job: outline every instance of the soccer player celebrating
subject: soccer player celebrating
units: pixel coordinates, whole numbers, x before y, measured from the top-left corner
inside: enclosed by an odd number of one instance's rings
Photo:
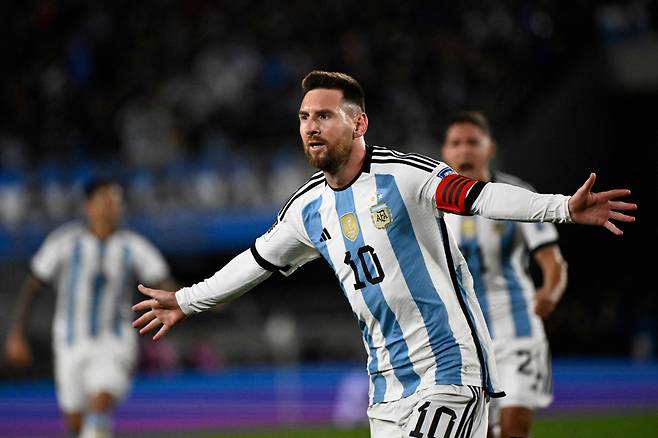
[[[33,358],[25,335],[34,296],[46,285],[52,285],[58,294],[53,322],[53,344],[57,395],[59,404],[71,433],[82,438],[111,436],[111,409],[128,392],[137,354],[137,337],[130,325],[131,285],[135,279],[165,288],[176,288],[175,283],[170,278],[168,266],[158,250],[141,236],[119,227],[123,203],[122,188],[111,180],[99,179],[91,182],[85,187],[85,201],[86,224],[75,222],[66,224],[52,231],[31,261],[31,271],[22,290],[16,319],[10,330],[5,347],[9,362],[16,366],[28,366]]]
[[[494,345],[494,353],[502,386],[507,397],[493,400],[490,406],[490,435],[505,437],[529,437],[534,409],[548,406],[552,400],[551,370],[549,349],[541,318],[548,318],[559,301],[566,286],[567,268],[557,244],[558,235],[554,225],[549,223],[522,223],[492,220],[479,216],[446,215],[446,221],[455,235],[473,278],[474,287]],[[455,170],[466,177],[482,181],[502,182],[531,189],[527,184],[512,175],[490,170],[490,162],[495,154],[496,147],[486,116],[477,112],[464,112],[453,116],[448,124],[442,148],[442,158]],[[533,255],[542,272],[543,285],[536,291],[527,269],[529,251]]]
[[[609,219],[631,222],[634,218],[618,211],[633,210],[636,205],[614,200],[629,193],[628,189],[592,194],[593,174],[574,196],[543,195],[505,184],[480,182],[457,174],[445,164],[417,154],[403,154],[387,148],[366,145],[364,137],[368,127],[363,90],[356,80],[342,73],[313,71],[302,80],[303,96],[299,110],[299,130],[309,163],[320,170],[292,195],[279,212],[273,227],[209,279],[173,293],[139,286],[140,291],[151,298],[134,305],[133,310],[146,312],[132,323],[142,334],[160,327],[153,339],[159,339],[186,316],[206,310],[219,303],[235,298],[278,271],[288,276],[307,261],[321,257],[331,266],[356,317],[366,346],[370,379],[370,405],[368,413],[373,438],[442,436],[484,437],[487,429],[487,398],[504,396],[498,383],[491,340],[473,288],[473,280],[443,217],[444,212],[482,215],[492,218],[532,221],[572,222],[603,225],[618,235],[622,233]]]

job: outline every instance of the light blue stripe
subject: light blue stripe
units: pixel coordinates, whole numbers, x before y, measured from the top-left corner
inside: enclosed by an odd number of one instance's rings
[[[104,241],[99,241],[99,249],[98,270],[94,276],[92,293],[90,305],[90,319],[89,332],[91,337],[97,336],[98,332],[98,325],[99,311],[102,292],[107,282],[107,279],[103,269],[105,250],[106,246]]]
[[[502,269],[503,273],[509,293],[511,310],[513,318],[516,337],[527,337],[532,335],[531,323],[528,313],[528,304],[524,296],[523,291],[511,261],[512,252],[514,247],[514,239],[516,228],[516,224],[512,222],[505,222],[505,228],[501,238],[501,247]]]
[[[465,238],[462,232],[462,239],[460,244],[460,248],[466,260],[468,267],[473,279],[476,295],[489,330],[490,336],[494,338],[494,328],[491,320],[488,300],[486,283],[484,279],[484,262],[476,233],[472,238]]]
[[[323,227],[321,215],[319,210],[322,204],[322,196],[319,196],[304,207],[302,211],[302,218],[307,234],[311,240],[315,247],[329,264],[335,272],[335,270],[328,251],[326,241],[320,241],[321,236],[322,238]]]
[[[75,242],[71,258],[71,266],[69,274],[69,281],[67,291],[66,333],[66,341],[68,345],[72,344],[75,338],[75,313],[77,289],[80,269],[81,255],[81,243],[78,238]]]
[[[470,307],[468,304],[468,296],[463,286],[463,281],[461,272],[459,269],[455,269],[458,285],[464,302],[468,312],[468,316],[476,333],[472,334],[478,338],[473,340],[479,344],[483,356],[481,366],[482,367],[481,371],[483,376],[483,380],[486,387],[487,392],[491,394],[496,392],[493,386],[490,378],[488,365],[489,363],[489,353],[486,349],[486,343],[482,341],[478,332],[475,323],[476,319],[474,317]]]
[[[373,386],[373,403],[379,403],[384,401],[387,385],[386,381],[383,375],[378,372],[378,363],[377,352],[366,324],[357,318],[357,320],[365,341],[369,349],[369,355],[368,370]]]
[[[122,249],[122,268],[121,272],[122,278],[118,283],[119,287],[115,305],[115,312],[113,320],[113,332],[118,337],[122,337],[122,316],[121,314],[125,292],[128,287],[127,283],[130,276],[131,268],[130,270],[131,262],[131,250],[128,245],[124,245]]]
[[[350,252],[352,258],[355,262],[361,280],[365,282],[365,287],[360,290],[370,311],[379,324],[385,339],[385,346],[390,354],[392,367],[395,375],[403,387],[403,398],[414,393],[420,382],[420,378],[414,370],[409,355],[408,347],[405,341],[403,333],[395,315],[386,302],[379,284],[369,284],[358,256],[358,249],[365,246],[362,233],[362,227],[356,214],[352,188],[350,187],[344,190],[334,192],[336,203],[336,210],[340,222],[340,217],[348,213],[353,213],[360,231],[353,242],[342,233],[346,249]],[[376,269],[371,259],[366,257],[366,267],[370,273],[375,273]]]
[[[462,359],[459,346],[454,337],[449,323],[447,310],[430,276],[408,213],[394,178],[392,175],[376,175],[377,190],[392,213],[393,221],[386,229],[391,245],[408,288],[421,315],[429,337],[429,341],[436,363],[435,384],[462,384],[461,375]]]
[[[322,235],[323,227],[321,215],[319,210],[322,203],[322,195],[305,206],[302,212],[302,218],[307,234],[316,248],[331,267],[334,273],[337,274],[329,254],[326,241],[319,241]],[[369,349],[369,360],[368,369],[374,390],[373,399],[373,403],[383,402],[387,386],[385,378],[378,371],[378,364],[377,353],[371,336],[365,323],[355,314],[360,329],[364,339]],[[343,285],[339,282],[342,292],[346,295]]]

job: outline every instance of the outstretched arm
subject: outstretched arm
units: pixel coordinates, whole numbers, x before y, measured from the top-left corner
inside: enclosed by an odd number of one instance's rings
[[[207,280],[174,292],[147,288],[142,285],[138,287],[139,291],[151,298],[134,305],[132,309],[137,312],[144,311],[146,312],[133,322],[133,327],[140,328],[141,335],[162,326],[152,339],[157,340],[166,334],[171,328],[182,320],[188,315],[201,312],[209,309],[220,303],[229,301],[243,294],[270,276],[271,272],[264,269],[257,262],[251,252],[247,250],[234,258],[223,268]]]
[[[32,356],[30,348],[26,338],[26,332],[31,312],[32,305],[34,298],[39,291],[43,288],[44,284],[31,274],[25,281],[20,293],[19,301],[17,306],[15,319],[8,333],[5,345],[5,354],[9,363],[15,366],[23,367],[28,366],[32,363]]]
[[[572,222],[591,225],[601,225],[617,235],[624,234],[609,220],[615,220],[625,222],[634,222],[635,218],[620,212],[637,210],[636,204],[617,200],[618,198],[629,195],[630,191],[626,189],[619,189],[598,193],[590,192],[595,180],[595,174],[591,174],[587,181],[578,190],[573,196],[553,195],[535,193],[519,187],[498,183],[486,183],[468,211],[473,214],[478,214],[491,219],[512,220],[534,222]]]

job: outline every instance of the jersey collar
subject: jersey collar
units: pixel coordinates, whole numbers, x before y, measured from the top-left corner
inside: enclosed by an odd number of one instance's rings
[[[330,186],[325,179],[325,185],[332,189],[333,191],[338,192],[343,191],[352,186],[360,177],[364,173],[370,173],[371,169],[371,163],[373,151],[373,147],[367,144],[366,143],[365,150],[365,156],[360,170],[354,178],[348,184],[343,187],[338,189]]]

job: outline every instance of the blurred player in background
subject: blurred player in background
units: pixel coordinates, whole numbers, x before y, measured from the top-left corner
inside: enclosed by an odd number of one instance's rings
[[[83,438],[111,436],[111,409],[129,390],[138,350],[137,338],[130,324],[130,306],[133,296],[133,288],[136,280],[164,287],[177,287],[170,277],[168,266],[160,253],[152,244],[136,233],[119,228],[123,204],[122,188],[114,181],[97,179],[85,186],[85,203],[86,223],[71,222],[52,231],[33,258],[30,267],[31,273],[26,280],[20,296],[16,319],[9,332],[5,347],[7,358],[14,366],[27,366],[33,361],[26,334],[33,297],[48,284],[57,291],[56,307],[53,322],[53,342],[56,386],[59,405],[65,416],[67,426],[72,434]]]
[[[528,437],[531,429],[534,409],[548,406],[552,400],[551,361],[542,319],[550,316],[566,289],[567,267],[557,244],[558,234],[554,225],[549,223],[527,223],[493,220],[478,216],[446,215],[446,221],[455,235],[473,278],[475,290],[494,345],[494,353],[502,387],[507,397],[492,400],[490,407],[490,435],[505,437]],[[530,186],[514,176],[492,170],[490,163],[496,152],[496,144],[492,137],[489,122],[480,112],[463,112],[452,117],[447,127],[442,148],[442,157],[445,162],[462,175],[475,180],[507,183],[533,190]],[[528,269],[528,254],[533,255],[542,273],[542,285],[536,290]]]
[[[140,291],[151,298],[133,306],[133,310],[146,312],[133,323],[143,334],[160,327],[153,339],[159,339],[187,315],[198,313],[242,294],[278,271],[287,276],[310,260],[322,257],[333,269],[357,319],[369,357],[370,397],[368,412],[372,437],[485,437],[487,428],[488,396],[502,396],[493,359],[493,348],[466,264],[444,222],[443,213],[480,214],[490,217],[596,224],[622,234],[610,219],[632,222],[633,218],[613,210],[633,210],[634,204],[608,201],[629,194],[626,189],[594,194],[590,192],[596,176],[592,175],[573,197],[537,194],[507,184],[479,182],[457,174],[447,164],[416,154],[402,154],[387,148],[366,145],[364,138],[368,125],[362,88],[354,78],[341,73],[313,71],[302,82],[303,97],[299,111],[299,130],[309,163],[321,170],[289,198],[271,229],[209,279],[173,293],[139,286]]]

